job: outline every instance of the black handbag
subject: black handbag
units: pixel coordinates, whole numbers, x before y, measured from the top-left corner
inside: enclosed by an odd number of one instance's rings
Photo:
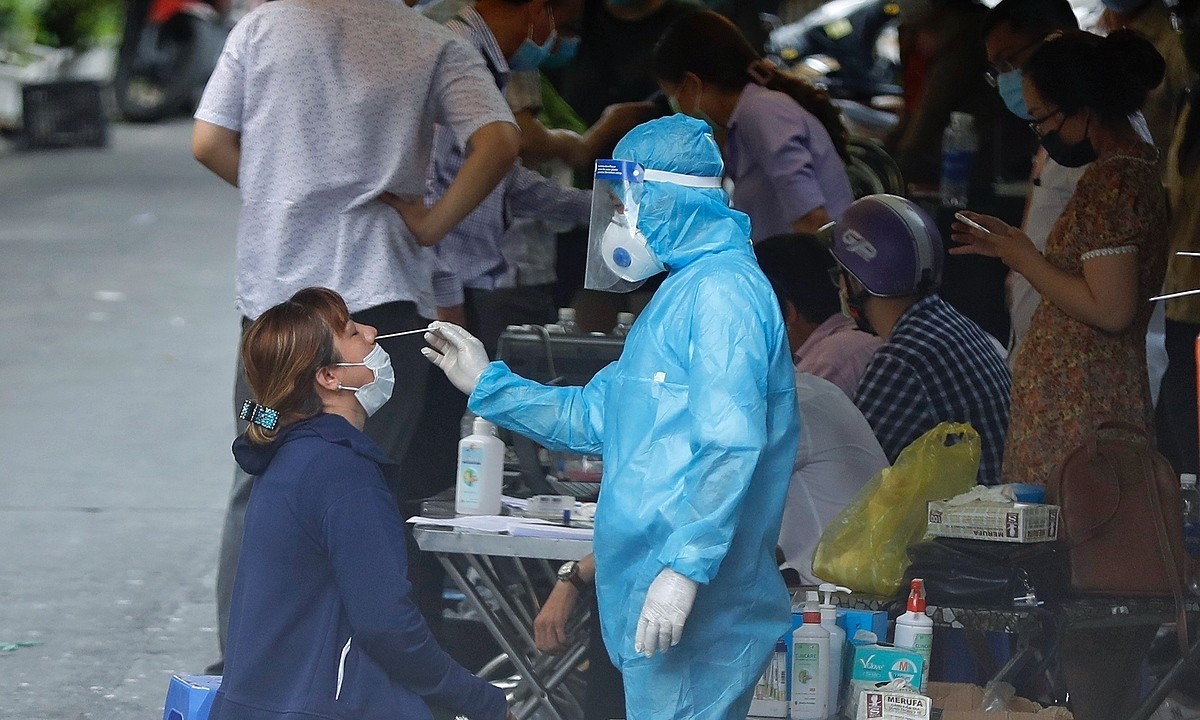
[[[1058,542],[1022,544],[959,538],[934,538],[912,545],[908,551],[911,564],[905,574],[903,587],[908,587],[913,578],[923,578],[927,600],[931,605],[961,607],[981,606],[996,607],[1028,606],[1058,601],[1069,594],[1069,573],[1066,553]]]

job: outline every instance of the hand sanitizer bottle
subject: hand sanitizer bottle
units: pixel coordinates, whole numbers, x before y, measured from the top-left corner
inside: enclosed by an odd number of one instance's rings
[[[851,589],[829,583],[824,583],[819,586],[819,592],[824,594],[824,602],[820,604],[821,626],[829,632],[830,637],[829,648],[830,661],[829,682],[830,689],[828,695],[830,715],[835,715],[840,707],[840,688],[842,683],[843,663],[843,657],[846,639],[845,631],[836,624],[836,607],[831,600],[834,592],[851,593]]]
[[[923,580],[915,577],[911,582],[911,589],[907,604],[907,611],[896,619],[893,637],[893,644],[898,647],[909,648],[920,654],[924,661],[924,667],[918,690],[924,694],[927,684],[933,637],[933,621],[925,614],[926,604]]]
[[[473,433],[459,441],[458,472],[456,480],[455,512],[463,515],[498,515],[501,511],[501,498],[505,445],[496,435],[496,426],[482,418],[475,418],[473,425]]]
[[[792,652],[790,715],[791,720],[823,720],[831,714],[829,699],[830,633],[821,624],[821,616],[817,591],[807,591],[802,625],[792,633]]]

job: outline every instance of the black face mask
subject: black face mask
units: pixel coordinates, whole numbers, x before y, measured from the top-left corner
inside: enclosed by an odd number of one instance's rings
[[[1089,115],[1083,139],[1076,143],[1065,143],[1060,134],[1061,127],[1040,137],[1040,143],[1051,159],[1063,167],[1072,168],[1081,167],[1096,160],[1097,156],[1095,149],[1087,135],[1087,131],[1090,126],[1090,115]]]
[[[874,335],[878,335],[867,318],[866,309],[867,300],[871,294],[865,290],[854,292],[850,290],[849,278],[846,277],[846,291],[845,295],[848,314],[859,330]]]

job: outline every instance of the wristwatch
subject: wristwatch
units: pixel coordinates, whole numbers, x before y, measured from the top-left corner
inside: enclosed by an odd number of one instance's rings
[[[569,561],[561,565],[557,572],[557,577],[560,582],[569,582],[581,591],[585,591],[590,588],[590,584],[583,579],[579,573],[577,561]]]

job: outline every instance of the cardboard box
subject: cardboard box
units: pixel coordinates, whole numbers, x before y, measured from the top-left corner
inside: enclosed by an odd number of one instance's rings
[[[163,720],[207,720],[215,695],[221,683],[221,676],[195,675],[174,675],[170,681],[164,707]]]
[[[856,720],[931,720],[932,704],[930,698],[910,690],[901,692],[881,690],[863,690],[860,696]]]
[[[928,505],[928,534],[932,536],[965,538],[1004,542],[1027,543],[1049,542],[1057,539],[1060,506],[1035,504],[997,504],[982,502],[974,502],[961,505],[950,505],[945,501],[931,501]]]
[[[1073,720],[1073,716],[1067,708],[1054,706],[1045,708],[1035,702],[1019,697],[1014,698],[1010,703],[1011,710],[1004,712],[985,712],[980,709],[984,693],[983,688],[976,685],[960,683],[929,682],[926,694],[932,699],[934,707],[941,710],[941,720]]]

